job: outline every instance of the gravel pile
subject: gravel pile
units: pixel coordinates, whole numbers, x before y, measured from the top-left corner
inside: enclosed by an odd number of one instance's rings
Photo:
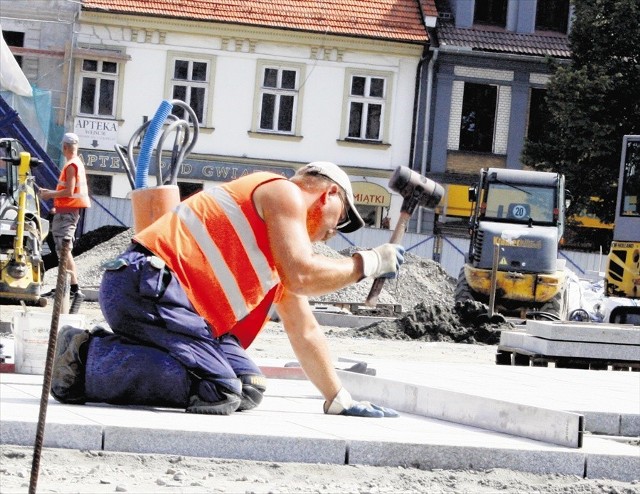
[[[457,306],[454,301],[455,281],[435,262],[406,252],[405,260],[396,279],[387,280],[378,299],[378,304],[398,304],[402,306],[402,317],[351,330],[351,336],[386,339],[497,344],[501,330],[512,329],[512,325],[499,317],[489,321],[487,306],[476,302]],[[85,252],[75,256],[81,287],[98,287],[103,273],[102,263],[115,257],[127,248],[133,235],[133,229],[123,230],[104,227],[82,237]],[[315,298],[314,301],[325,303],[364,303],[372,286],[372,279],[363,281],[324,296]],[[321,243],[316,243],[313,252],[334,258],[350,256],[358,249],[352,248],[339,252]],[[45,280],[55,286],[57,267],[47,270]]]

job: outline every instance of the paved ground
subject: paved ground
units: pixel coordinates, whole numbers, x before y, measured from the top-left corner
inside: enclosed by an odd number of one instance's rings
[[[45,447],[165,454],[272,461],[289,461],[315,463],[408,466],[430,469],[475,469],[502,468],[539,473],[551,473],[630,481],[640,478],[640,450],[630,437],[640,435],[640,373],[436,363],[430,365],[369,360],[370,367],[376,368],[377,377],[407,383],[427,384],[431,387],[457,393],[460,408],[470,405],[464,396],[478,396],[518,404],[506,421],[529,420],[531,406],[576,412],[585,416],[586,430],[597,431],[607,436],[585,433],[582,448],[571,448],[408,413],[396,419],[361,419],[321,414],[322,400],[313,386],[305,380],[271,379],[265,400],[258,409],[225,417],[191,415],[179,410],[120,407],[105,405],[68,406],[49,398]],[[42,391],[42,376],[0,373],[0,444],[33,445]],[[266,368],[282,367],[285,360],[263,360],[258,362]],[[348,367],[349,363],[337,362],[337,366]]]

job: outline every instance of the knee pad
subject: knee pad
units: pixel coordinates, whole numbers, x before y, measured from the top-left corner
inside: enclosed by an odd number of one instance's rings
[[[262,375],[243,375],[239,377],[242,383],[242,398],[241,403],[238,409],[240,411],[253,409],[261,403],[264,393],[266,390],[266,377]]]

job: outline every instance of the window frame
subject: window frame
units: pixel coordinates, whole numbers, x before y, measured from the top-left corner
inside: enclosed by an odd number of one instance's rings
[[[389,142],[389,126],[391,111],[391,97],[393,85],[393,72],[388,72],[350,69],[345,72],[343,103],[343,114],[341,134],[341,139],[345,141],[352,142],[381,144]],[[363,111],[361,114],[369,116],[369,105],[376,104],[380,104],[381,108],[379,120],[379,130],[377,139],[371,139],[366,137],[366,130],[368,126],[368,120],[363,118],[360,124],[360,137],[350,136],[351,122],[352,115],[351,108],[354,103],[361,103],[367,106],[367,111]],[[382,79],[384,83],[383,97],[379,97],[367,95],[366,88],[370,88],[372,79]],[[364,95],[356,95],[352,94],[353,81],[354,77],[365,77],[365,88]]]
[[[496,125],[498,118],[499,85],[493,84],[474,82],[465,82],[464,85],[462,100],[462,109],[460,117],[460,136],[458,142],[458,150],[466,152],[489,153],[495,153],[496,143]],[[464,129],[466,116],[471,111],[475,111],[474,128],[474,133],[479,132],[478,127],[486,127],[478,123],[476,119],[480,120],[484,116],[480,112],[480,108],[468,110],[472,103],[467,96],[467,91],[477,86],[479,91],[481,86],[486,87],[485,92],[490,89],[494,92],[493,96],[494,100],[493,119],[491,127],[491,137],[489,140],[489,149],[483,149],[485,146],[468,146],[462,141],[465,141]],[[486,101],[486,98],[479,98],[476,93],[476,100]],[[470,136],[475,138],[477,136]]]
[[[290,63],[284,63],[280,61],[264,60],[257,60],[256,75],[252,126],[250,131],[254,133],[282,136],[301,136],[301,131],[304,85],[306,66],[302,64]],[[286,131],[277,129],[280,116],[279,108],[282,96],[293,96],[291,129]],[[273,128],[269,129],[261,127],[262,119],[264,111],[263,98],[265,94],[272,94],[276,96],[273,120]],[[296,79],[294,88],[280,88],[283,71],[292,71],[296,73]],[[278,87],[264,87],[265,73],[267,69],[277,70]]]
[[[186,94],[190,94],[190,89],[194,88],[204,88],[204,95],[202,101],[202,121],[198,123],[200,128],[212,128],[212,122],[213,104],[211,104],[213,96],[216,57],[209,55],[198,53],[192,53],[173,51],[168,51],[165,78],[165,98],[170,101],[178,98],[174,98],[174,86],[179,85],[186,85],[189,89]],[[193,63],[207,63],[207,75],[205,81],[175,79],[175,65],[177,60],[183,60],[188,62],[191,76],[193,72]],[[185,102],[189,105],[189,100]]]
[[[124,71],[126,58],[122,56],[116,58],[112,57],[107,53],[103,56],[98,53],[85,54],[81,53],[76,60],[76,93],[74,103],[74,115],[88,118],[110,120],[122,120],[122,93],[121,89],[124,83]],[[114,81],[112,114],[108,115],[97,113],[96,110],[99,110],[99,96],[101,84],[96,85],[93,106],[93,113],[82,112],[84,78],[94,78],[100,81],[100,83],[104,80]],[[94,72],[84,69],[84,62],[89,60],[96,61],[101,68],[105,62],[116,63],[116,74],[105,73],[100,70]],[[96,74],[92,77],[87,74]]]

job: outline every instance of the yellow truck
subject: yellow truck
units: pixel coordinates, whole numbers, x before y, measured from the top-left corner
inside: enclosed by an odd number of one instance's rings
[[[640,135],[624,135],[622,147],[614,228],[613,239],[608,257],[605,279],[605,296],[640,300],[640,142]],[[610,313],[609,322],[615,323],[640,324],[640,306],[618,305]]]
[[[563,260],[558,260],[558,247],[564,231],[566,207],[568,203],[565,197],[564,176],[557,173],[495,168],[481,169],[478,183],[469,189],[469,200],[472,204],[472,212],[469,224],[471,238],[469,251],[459,275],[455,293],[456,302],[474,300],[489,303],[492,293],[495,310],[505,315],[563,320],[567,316],[567,283]]]

